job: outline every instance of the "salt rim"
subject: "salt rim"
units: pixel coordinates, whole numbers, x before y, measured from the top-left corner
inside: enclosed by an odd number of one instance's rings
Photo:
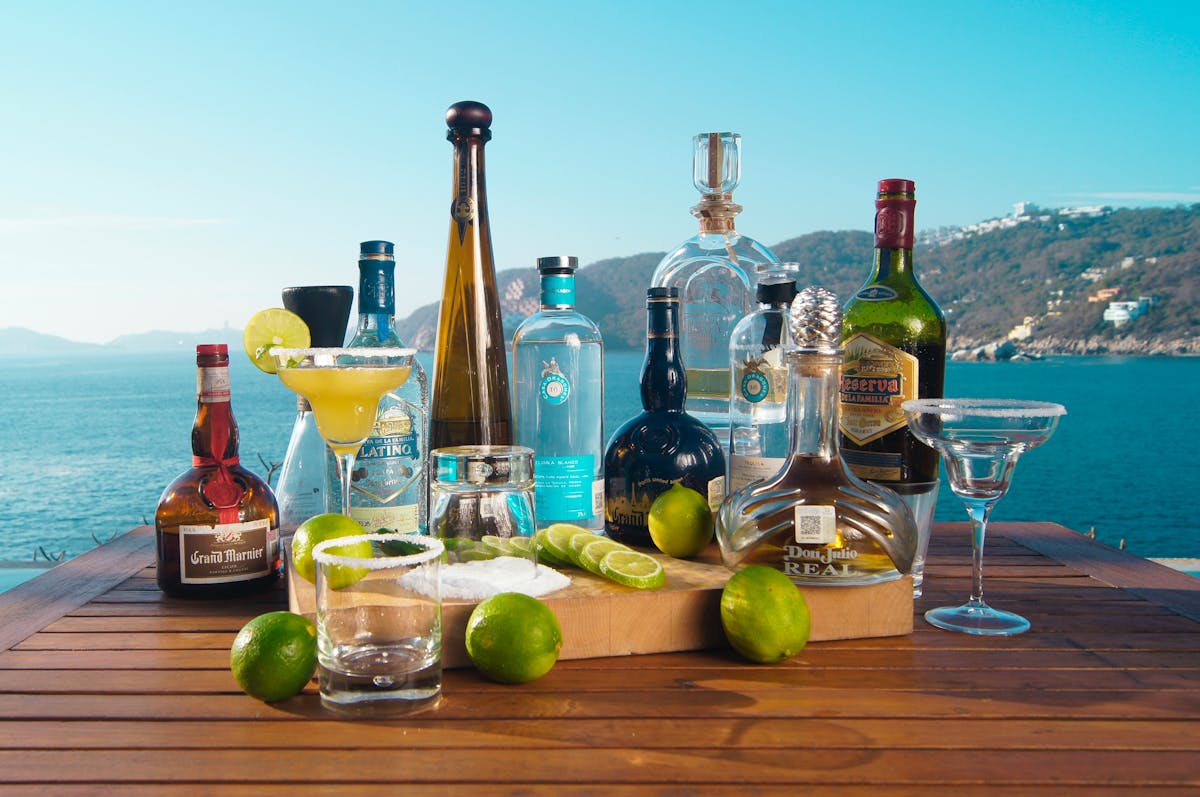
[[[491,559],[444,564],[436,577],[441,600],[481,601],[501,593],[516,592],[535,598],[541,597],[568,587],[573,582],[570,577],[551,568],[522,557],[502,556]],[[401,576],[396,583],[419,593],[429,595],[434,593],[433,580],[424,568],[413,570]]]
[[[441,556],[444,551],[444,546],[441,540],[436,538],[414,533],[393,533],[391,534],[370,534],[339,537],[323,541],[314,547],[312,554],[314,560],[323,564],[370,570],[381,570],[396,567],[414,567],[428,562]],[[326,553],[327,549],[366,542],[379,542],[384,543],[397,541],[408,542],[425,548],[425,552],[398,556],[386,556],[365,558]]]
[[[1068,413],[1062,404],[1032,400],[1004,399],[943,398],[910,399],[902,403],[902,409],[908,413],[922,413],[968,415],[990,417],[1027,417],[1031,418],[1060,416]]]
[[[332,358],[343,356],[353,356],[367,358],[400,357],[412,357],[417,353],[415,349],[398,347],[319,347],[297,348],[271,347],[268,353],[276,359],[299,360],[311,357],[324,356]]]

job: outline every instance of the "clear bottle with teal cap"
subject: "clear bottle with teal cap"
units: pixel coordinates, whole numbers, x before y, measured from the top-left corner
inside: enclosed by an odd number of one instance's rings
[[[536,519],[539,527],[563,521],[594,530],[604,529],[603,340],[597,325],[576,309],[575,276],[579,261],[574,257],[544,257],[537,260],[541,283],[541,309],[519,325],[513,340],[513,401],[516,444],[534,449]]]
[[[373,432],[359,451],[352,476],[352,497],[350,515],[370,532],[386,529],[402,532],[427,530],[428,480],[427,472],[429,387],[426,372],[414,357],[410,378],[394,392],[386,394],[381,401]],[[359,261],[360,281],[358,294],[359,322],[349,345],[353,347],[404,347],[395,325],[395,264],[393,243],[386,241],[369,241],[361,243]]]

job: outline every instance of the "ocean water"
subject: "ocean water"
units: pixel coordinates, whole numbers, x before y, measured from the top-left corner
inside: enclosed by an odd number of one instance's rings
[[[195,409],[195,358],[183,351],[179,354],[79,356],[3,360],[0,369],[0,562],[77,555],[116,534],[151,521],[163,487],[190,465],[190,431]],[[1190,503],[1200,477],[1194,442],[1200,425],[1200,404],[1189,399],[1200,390],[1200,358],[1056,358],[1022,363],[950,363],[946,395],[1045,399],[1066,405],[1068,412],[1052,440],[1020,459],[1010,493],[993,511],[993,520],[1049,520],[1083,532],[1095,527],[1097,539],[1147,557],[1200,557],[1200,527]],[[242,463],[262,475],[283,457],[295,412],[295,397],[272,376],[260,373],[235,351],[231,371],[234,410],[240,426]],[[606,437],[641,407],[637,388],[642,352],[607,352]],[[960,501],[944,485],[936,514],[938,520],[966,519]]]

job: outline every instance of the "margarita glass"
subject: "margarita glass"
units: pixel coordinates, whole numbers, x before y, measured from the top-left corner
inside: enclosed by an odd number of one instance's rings
[[[289,348],[273,347],[270,352],[277,365],[277,374],[284,385],[306,399],[311,406],[319,432],[336,457],[341,485],[341,512],[349,516],[352,472],[357,453],[373,428],[381,398],[404,383],[409,375],[415,350],[406,348]]]
[[[1047,402],[1001,399],[934,399],[907,400],[902,404],[910,428],[918,439],[939,451],[945,464],[951,489],[964,501],[971,522],[973,555],[972,592],[969,601],[961,606],[935,608],[926,612],[925,617],[930,624],[943,629],[978,635],[1010,635],[1022,633],[1030,628],[1030,622],[1020,615],[991,608],[983,600],[982,569],[986,527],[991,509],[1007,492],[1019,455],[1049,440],[1065,410],[1061,405]]]

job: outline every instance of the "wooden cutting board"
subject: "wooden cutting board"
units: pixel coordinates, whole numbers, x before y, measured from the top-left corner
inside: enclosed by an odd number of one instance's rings
[[[573,580],[569,587],[541,598],[555,613],[564,631],[560,659],[579,659],[713,648],[727,645],[720,621],[719,606],[721,591],[732,573],[720,563],[716,545],[696,560],[681,560],[654,553],[664,565],[666,585],[656,590],[635,590],[572,567],[561,571]],[[913,632],[913,601],[911,579],[907,578],[871,586],[845,587],[801,586],[812,617],[811,641],[904,635]],[[449,668],[470,665],[464,642],[466,625],[476,601],[447,600],[443,602],[443,665]],[[296,577],[289,567],[289,610],[312,617],[315,611],[313,585]]]

